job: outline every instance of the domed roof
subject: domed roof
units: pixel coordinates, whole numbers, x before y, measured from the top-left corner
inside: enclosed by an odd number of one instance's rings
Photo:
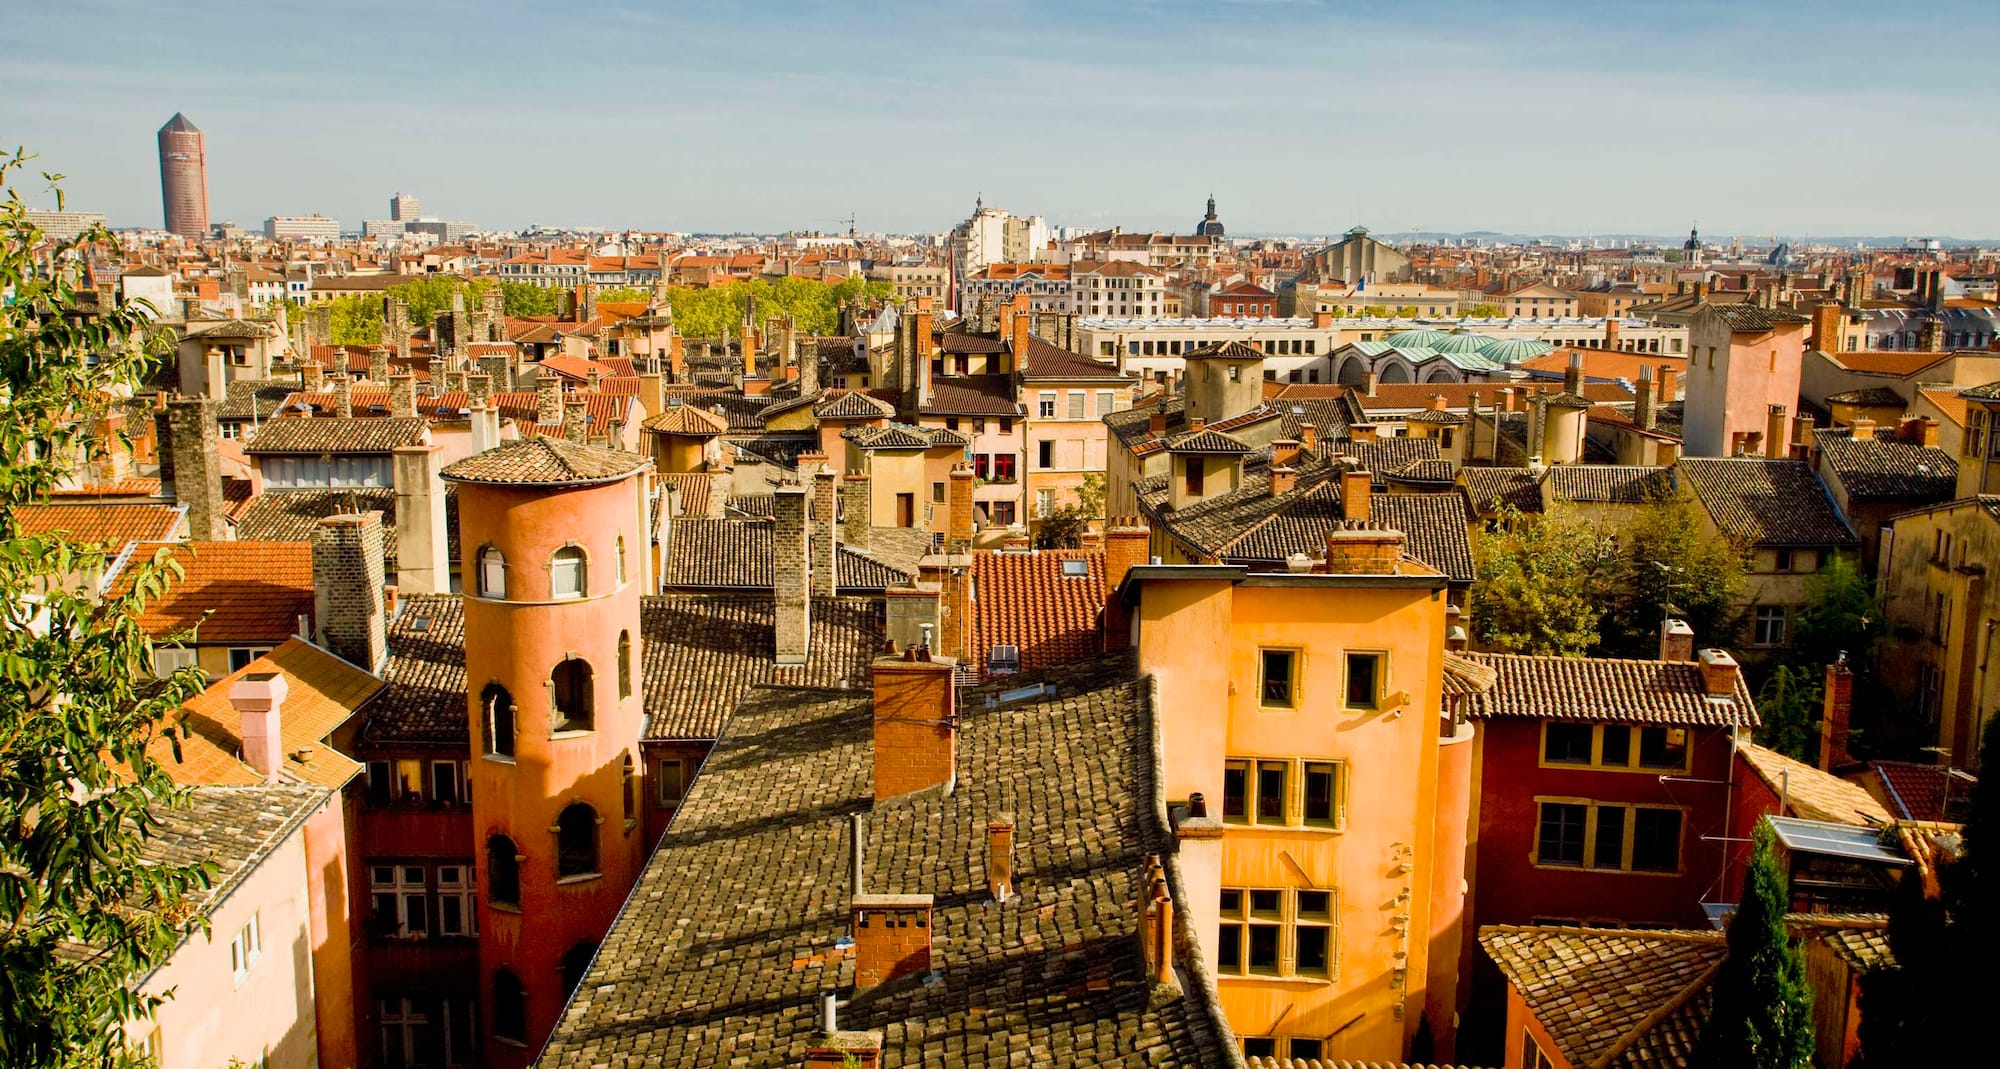
[[[1489,359],[1508,365],[1518,364],[1549,352],[1554,348],[1552,343],[1540,340],[1517,338],[1486,338],[1478,348],[1478,352]]]
[[[1432,347],[1442,352],[1455,353],[1476,353],[1481,352],[1490,339],[1478,335],[1462,333],[1444,333],[1439,340],[1431,343]]]
[[[1432,329],[1413,329],[1388,334],[1383,339],[1389,343],[1399,347],[1420,346],[1434,348],[1440,348],[1440,343],[1454,336],[1443,331]]]

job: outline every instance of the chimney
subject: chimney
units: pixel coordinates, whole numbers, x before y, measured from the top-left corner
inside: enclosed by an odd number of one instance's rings
[[[1025,368],[1027,355],[1030,345],[1029,340],[1033,323],[1031,316],[1018,313],[1013,317],[1010,347],[1015,362],[1012,370],[1020,370]]]
[[[446,495],[440,475],[444,450],[443,444],[401,446],[393,451],[394,497],[398,522],[395,531],[398,553],[397,588],[406,593],[450,593],[450,565],[447,541]]]
[[[482,372],[467,374],[466,379],[467,407],[485,403],[491,399],[493,392],[492,379],[488,374]]]
[[[948,476],[946,552],[965,552],[973,537],[973,483],[976,475],[969,465],[961,462],[953,467]]]
[[[1273,454],[1271,461],[1272,465],[1289,467],[1294,465],[1298,462],[1301,452],[1300,443],[1295,439],[1280,439],[1272,442]]]
[[[1372,492],[1372,474],[1365,470],[1342,470],[1341,475],[1341,500],[1342,516],[1344,520],[1366,522],[1370,517],[1370,500]]]
[[[1148,854],[1146,861],[1146,874],[1138,905],[1143,954],[1149,978],[1154,983],[1169,985],[1174,983],[1173,964],[1174,909],[1164,868],[1158,854]]]
[[[1104,540],[1104,630],[1103,645],[1106,652],[1114,652],[1130,646],[1129,614],[1118,592],[1132,568],[1149,562],[1150,532],[1140,516],[1127,516],[1107,519]]]
[[[872,507],[870,477],[866,474],[855,470],[845,476],[840,488],[842,499],[841,519],[844,543],[861,550],[869,550],[872,525]]]
[[[507,354],[483,354],[479,359],[479,366],[485,373],[493,387],[500,390],[512,390],[512,360]]]
[[[1604,329],[1604,349],[1611,351],[1619,351],[1620,345],[1621,319],[1614,314],[1606,317]]]
[[[535,381],[536,395],[536,422],[543,425],[554,425],[560,423],[563,417],[562,390],[560,380],[554,371],[542,368]],[[434,386],[441,385],[434,377]]]
[[[351,376],[347,374],[342,374],[334,377],[334,389],[336,412],[336,416],[344,419],[353,417],[352,402],[352,391]]]
[[[1273,466],[1270,470],[1270,493],[1272,497],[1280,497],[1292,491],[1296,484],[1297,470],[1288,466]]]
[[[1388,575],[1399,574],[1404,536],[1399,531],[1356,528],[1330,530],[1326,537],[1326,558],[1325,571],[1330,574]]]
[[[1807,459],[1807,455],[1810,451],[1815,437],[1815,424],[1812,415],[1803,411],[1793,416],[1791,438],[1792,448],[1795,459]]]
[[[1920,350],[1928,352],[1944,352],[1944,325],[1942,319],[1934,317],[1925,320],[1920,328]]]
[[[474,403],[470,409],[470,433],[473,453],[477,454],[500,445],[500,412],[497,405]]]
[[[839,528],[836,520],[838,505],[837,475],[827,464],[825,454],[807,454],[800,457],[801,469],[805,467],[809,457],[816,457],[812,473],[811,538],[811,586],[814,597],[832,597],[836,595],[837,563],[839,552]]]
[[[1739,677],[1739,663],[1723,649],[1702,649],[1699,654],[1699,664],[1705,692],[1710,697],[1734,697]]]
[[[1823,771],[1834,772],[1852,763],[1848,748],[1853,675],[1848,666],[1846,652],[1842,651],[1835,662],[1826,667],[1818,765]]]
[[[288,693],[288,679],[278,672],[257,672],[243,675],[231,687],[227,699],[241,717],[242,760],[270,783],[279,781],[284,755],[281,708]]]
[[[429,374],[428,383],[430,392],[434,395],[444,392],[446,385],[446,361],[441,357],[434,356],[428,363],[428,370]]]
[[[757,350],[751,326],[747,320],[741,324],[739,332],[739,350],[742,367],[742,376],[746,381],[757,377],[757,366],[756,362]]]
[[[388,379],[390,398],[391,416],[395,418],[414,418],[417,414],[415,395],[414,376],[403,372]]]
[[[955,712],[954,661],[933,658],[927,644],[907,647],[902,656],[879,657],[872,664],[874,761],[873,772],[874,797],[877,803],[911,793],[940,787],[949,792],[955,784]]]
[[[818,340],[808,337],[803,345],[799,344],[795,320],[787,316],[785,328],[787,346],[794,350],[798,362],[801,396],[814,394],[820,390],[820,361]]]
[[[910,895],[859,895],[852,898],[851,913],[855,963],[855,991],[857,995],[903,977],[928,973],[931,967],[932,894]]]
[[[169,493],[176,504],[185,508],[190,540],[219,541],[230,537],[222,506],[222,484],[218,452],[219,432],[216,422],[216,402],[205,397],[169,401],[166,417],[169,441],[162,451],[162,493]]]
[[[319,644],[347,661],[370,672],[380,670],[387,656],[384,556],[384,535],[380,511],[334,515],[319,521],[313,532],[312,547],[315,594],[314,618],[318,626]]]
[[[810,549],[807,538],[808,494],[806,487],[794,484],[775,487],[773,494],[773,572],[776,621],[775,628],[776,662],[781,665],[804,665],[807,659],[810,639]]]
[[[1162,407],[1157,404],[1149,415],[1148,424],[1148,432],[1151,437],[1156,438],[1164,436],[1167,431],[1167,416]]]
[[[1767,408],[1767,420],[1764,445],[1766,459],[1785,459],[1789,454],[1787,435],[1789,424],[1787,408],[1784,404],[1769,404]]]
[[[1856,416],[1851,422],[1851,435],[1854,440],[1861,441],[1869,440],[1875,437],[1875,422],[1872,418]]]
[[[1002,813],[987,824],[987,853],[985,871],[989,896],[996,902],[1004,902],[1012,896],[1015,823],[1011,815]]]
[[[301,385],[304,392],[315,393],[319,392],[323,386],[324,376],[324,370],[319,364],[310,362],[303,365],[301,371]]]
[[[1363,391],[1366,396],[1372,397],[1376,396],[1380,378],[1379,373],[1373,370],[1369,370],[1364,374]]]
[[[1678,400],[1677,372],[1673,365],[1663,363],[1659,368],[1658,384],[1659,382],[1658,405],[1663,406]]]
[[[1200,416],[1189,415],[1186,420],[1187,428],[1190,432],[1198,433],[1205,429],[1205,418]]]
[[[567,441],[578,444],[586,444],[588,439],[587,403],[581,399],[572,399],[565,402],[563,420],[563,436]]]
[[[1644,430],[1654,430],[1657,425],[1655,386],[1652,367],[1647,365],[1641,367],[1634,400],[1633,418],[1635,425]]]
[[[369,361],[368,378],[371,383],[379,386],[388,382],[390,373],[389,356],[388,350],[381,346],[374,346],[369,349]]]
[[[880,1057],[882,1046],[882,1033],[878,1031],[839,1031],[825,1030],[808,1047],[804,1062],[804,1069],[880,1069]]]
[[[1440,393],[1430,395],[1428,399],[1428,408],[1430,411],[1443,412],[1447,410],[1448,404],[1448,399],[1444,394]]]
[[[1664,662],[1688,662],[1694,660],[1694,634],[1692,628],[1684,621],[1673,617],[1662,620],[1660,628],[1659,659]]]
[[[1564,392],[1580,396],[1582,392],[1583,372],[1583,353],[1579,350],[1572,350],[1567,368],[1564,375]]]
[[[1332,312],[1327,310],[1319,310],[1314,312],[1312,319],[1314,328],[1319,329],[1326,329],[1332,327],[1333,317]]]
[[[685,346],[684,339],[676,332],[669,337],[669,365],[670,379],[677,383],[686,381],[685,368]]]
[[[1841,352],[1841,329],[1844,313],[1841,305],[1831,302],[1822,302],[1815,306],[1812,312],[1812,321],[1808,348],[1829,353]]]
[[[1316,425],[1312,423],[1302,423],[1299,427],[1299,432],[1298,436],[1301,450],[1309,455],[1317,451],[1318,446]]]

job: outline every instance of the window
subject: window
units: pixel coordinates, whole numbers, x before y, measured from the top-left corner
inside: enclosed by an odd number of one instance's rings
[[[686,759],[681,757],[666,757],[656,763],[656,807],[662,809],[673,809],[678,807],[684,799],[687,785],[688,771]]]
[[[1108,390],[1100,390],[1095,393],[1095,414],[1099,419],[1115,410],[1115,392]]]
[[[1201,457],[1195,456],[1187,459],[1184,466],[1184,477],[1185,493],[1191,497],[1201,497],[1204,492],[1205,463]]]
[[[1537,864],[1614,871],[1670,873],[1679,871],[1683,816],[1678,808],[1655,806],[1632,806],[1567,799],[1539,800],[1539,826],[1535,859]]]
[[[271,647],[246,647],[230,648],[228,652],[229,671],[234,672],[246,667],[259,657],[269,653]]]
[[[1055,443],[1050,440],[1043,440],[1036,443],[1037,447],[1037,468],[1046,469],[1055,467],[1054,452]]]
[[[550,564],[550,597],[555,598],[579,598],[584,597],[587,589],[586,559],[582,548],[574,546],[564,546],[553,553]]]
[[[495,834],[487,840],[488,901],[490,905],[518,909],[519,895],[520,856],[514,843],[508,836]]]
[[[520,980],[510,970],[500,969],[494,974],[492,1007],[493,1021],[493,1034],[495,1038],[510,1044],[521,1045],[525,1043],[527,1000],[526,991]]]
[[[1548,763],[1575,764],[1591,764],[1593,759],[1592,746],[1595,733],[1592,725],[1567,722],[1552,722],[1544,724],[1544,761]]]
[[[1348,652],[1346,656],[1346,675],[1345,698],[1347,707],[1359,709],[1375,709],[1381,704],[1379,691],[1382,655],[1373,653],[1360,653]]]
[[[499,548],[488,545],[482,548],[478,555],[478,596],[497,599],[506,597],[506,569],[504,557]]]
[[[1595,725],[1572,722],[1550,721],[1543,725],[1543,763],[1626,771],[1678,771],[1687,769],[1688,729],[1668,726],[1639,726],[1616,724]]]
[[[573,657],[558,664],[552,672],[550,682],[551,703],[557,721],[556,732],[594,730],[594,675],[587,661]]]
[[[632,655],[630,631],[620,631],[617,648],[618,672],[618,691],[620,700],[629,698],[632,694]]]
[[[621,764],[621,792],[622,814],[628,826],[636,819],[637,802],[637,787],[634,763],[629,753],[623,756]]]
[[[1793,551],[1788,548],[1781,548],[1774,551],[1774,571],[1782,573],[1793,571]]]
[[[1330,978],[1334,972],[1336,949],[1336,895],[1328,889],[1301,889],[1222,888],[1221,892],[1217,972],[1227,975],[1256,975]]]
[[[1012,526],[1017,522],[1016,511],[1016,503],[1011,501],[996,501],[988,503],[992,525],[1004,527]]]
[[[441,807],[452,807],[466,800],[460,763],[452,760],[434,760],[430,763],[431,781],[430,801]]]
[[[594,809],[584,802],[570,804],[560,813],[555,830],[557,835],[557,877],[562,878],[594,875],[599,872],[598,845],[598,817]]]
[[[931,488],[931,501],[938,503],[943,503],[946,499],[946,484],[941,481],[933,481]]]
[[[1638,808],[1634,810],[1633,835],[1629,867],[1636,870],[1655,872],[1673,872],[1679,869],[1682,814],[1678,809],[1653,808]]]
[[[484,712],[485,752],[492,755],[510,758],[515,755],[516,706],[508,691],[495,682],[484,687],[481,700]]]
[[[370,888],[371,892],[373,935],[391,938],[421,938],[429,933],[428,917],[426,871],[423,865],[371,865]]]
[[[230,945],[230,956],[232,977],[235,984],[240,987],[247,978],[250,967],[261,955],[261,937],[260,916],[253,912],[248,920],[232,939]]]
[[[1054,491],[1050,489],[1041,489],[1036,491],[1035,508],[1037,518],[1046,518],[1054,512]]]
[[[1686,768],[1687,758],[1687,731],[1683,728],[1655,727],[1641,728],[1638,761],[1639,767],[1652,770],[1681,770]]]
[[[1076,421],[1085,418],[1085,407],[1087,399],[1085,392],[1078,390],[1069,390],[1067,394],[1067,417]]]
[[[196,650],[187,648],[164,646],[157,646],[152,650],[153,668],[155,676],[165,677],[184,668],[198,665]]]
[[[1295,672],[1298,657],[1296,651],[1267,649],[1260,651],[1261,673],[1260,703],[1266,706],[1294,708],[1296,683]]]
[[[621,585],[627,581],[626,547],[624,538],[621,534],[616,540],[615,547],[616,579]]]
[[[1037,416],[1041,418],[1054,418],[1056,414],[1056,394],[1052,391],[1043,391],[1038,394]]]
[[[1540,808],[1536,858],[1538,864],[1580,866],[1584,864],[1584,838],[1589,806],[1581,804],[1557,803],[1541,803]]]
[[[438,932],[441,936],[472,936],[477,934],[476,907],[476,893],[473,867],[469,864],[438,865],[437,872]]]
[[[1341,805],[1339,767],[1335,762],[1308,762],[1304,763],[1302,819],[1305,824],[1326,827],[1338,827],[1343,823],[1344,813]]]

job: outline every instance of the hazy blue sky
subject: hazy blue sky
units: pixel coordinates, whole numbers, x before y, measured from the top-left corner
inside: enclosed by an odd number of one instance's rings
[[[254,226],[270,213],[327,213],[354,229],[400,188],[421,196],[426,213],[494,225],[585,224],[697,230],[833,227],[852,210],[866,230],[939,230],[964,217],[981,190],[989,203],[1063,224],[1188,229],[1212,188],[1232,232],[1325,233],[1346,228],[1673,233],[1697,218],[1705,234],[2000,235],[2000,66],[1986,61],[2000,24],[1998,3],[1708,2],[1315,2],[1311,0],[1165,0],[947,3],[807,2],[604,4],[515,0],[228,4],[202,0],[14,2],[0,26],[0,141],[42,152],[42,165],[68,173],[72,206],[107,211],[114,225],[160,224],[154,131],[179,109],[206,132],[212,217]]]

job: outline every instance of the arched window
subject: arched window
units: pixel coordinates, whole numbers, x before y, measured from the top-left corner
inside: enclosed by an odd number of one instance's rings
[[[618,689],[620,700],[629,698],[632,693],[631,643],[629,630],[620,632],[617,648],[618,668]]]
[[[557,731],[588,731],[594,729],[594,675],[588,663],[580,658],[571,658],[558,664],[551,674],[551,696]]]
[[[482,692],[481,699],[485,737],[485,753],[512,758],[515,754],[516,708],[509,692],[497,683],[489,683]]]
[[[616,570],[617,580],[621,585],[627,580],[626,550],[625,541],[621,534],[616,541]]]
[[[587,570],[585,554],[581,548],[572,545],[563,547],[555,551],[550,561],[550,589],[552,598],[580,598],[585,596],[587,591]]]
[[[598,850],[598,815],[587,803],[577,802],[565,808],[559,816],[557,825],[558,851],[557,874],[558,878],[594,874],[599,871]]]
[[[597,950],[597,943],[585,941],[574,945],[565,952],[561,961],[561,967],[565,998],[574,993],[584,978]]]
[[[635,818],[637,804],[634,761],[628,752],[623,758],[621,769],[621,794],[624,819],[629,822]]]
[[[489,598],[504,598],[506,594],[506,568],[504,556],[497,547],[488,545],[481,548],[478,555],[477,592],[479,596]]]
[[[492,1007],[493,1033],[496,1038],[514,1043],[524,1043],[526,1036],[527,995],[524,985],[514,973],[504,968],[494,974]]]
[[[519,907],[519,854],[515,843],[506,835],[496,834],[489,837],[487,844],[488,872],[487,876],[489,904]]]

